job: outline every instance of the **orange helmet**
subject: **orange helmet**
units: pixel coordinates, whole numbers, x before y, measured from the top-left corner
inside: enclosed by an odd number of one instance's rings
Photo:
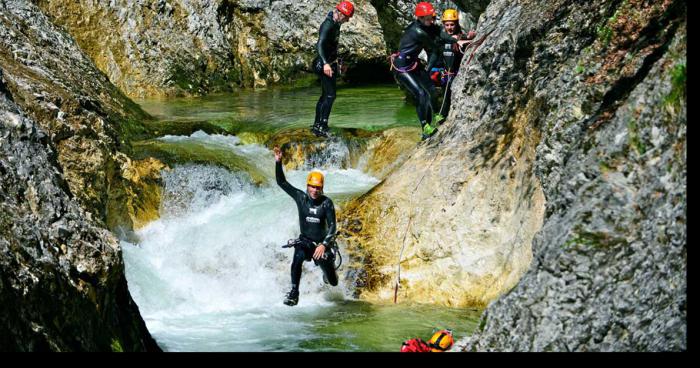
[[[419,17],[424,16],[432,16],[436,13],[432,5],[428,2],[420,2],[416,5],[415,14],[415,15]]]
[[[348,17],[352,17],[354,13],[354,7],[352,3],[348,1],[341,1],[336,7],[339,11]]]
[[[324,177],[322,173],[318,171],[314,171],[310,172],[307,178],[307,185],[309,185],[322,188],[324,185]]]
[[[443,352],[448,350],[453,346],[454,341],[451,330],[444,329],[439,331],[434,334],[428,342],[432,349],[431,352]]]

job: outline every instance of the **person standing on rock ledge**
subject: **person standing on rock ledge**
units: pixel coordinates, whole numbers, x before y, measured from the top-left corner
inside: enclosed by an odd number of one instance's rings
[[[338,285],[338,280],[335,267],[335,256],[334,252],[336,231],[336,219],[334,205],[331,199],[323,195],[324,178],[323,174],[317,171],[312,171],[307,178],[307,191],[304,192],[294,187],[286,181],[281,163],[282,153],[278,147],[274,147],[274,153],[276,164],[276,182],[287,194],[293,198],[297,206],[300,224],[300,237],[287,246],[294,246],[295,250],[291,267],[291,290],[285,297],[284,304],[291,306],[298,304],[300,282],[303,262],[314,260],[315,264],[322,269],[324,282],[334,286]]]
[[[444,29],[441,35],[444,43],[443,56],[445,67],[444,76],[444,95],[441,107],[436,117],[438,126],[443,123],[449,112],[451,100],[451,85],[460,66],[464,53],[459,44],[455,40],[460,41],[464,40],[468,41],[473,40],[476,34],[474,30],[470,30],[467,34],[462,30],[459,23],[459,12],[455,9],[446,9],[443,13],[441,19]]]
[[[407,26],[400,40],[399,51],[391,55],[391,67],[398,82],[411,93],[416,101],[416,110],[422,130],[422,139],[424,140],[437,133],[437,128],[432,125],[433,112],[432,101],[435,95],[435,89],[430,80],[428,73],[439,61],[440,53],[443,48],[443,42],[455,42],[461,45],[467,41],[459,41],[450,37],[442,40],[440,27],[435,24],[435,8],[429,2],[420,2],[416,5],[415,12],[416,20]],[[424,50],[430,53],[427,69],[420,64],[418,56]]]
[[[328,120],[333,103],[336,97],[336,81],[337,77],[343,70],[342,62],[338,57],[338,48],[340,29],[340,25],[348,21],[354,15],[354,7],[352,3],[348,1],[341,1],[333,11],[329,12],[326,18],[320,27],[319,38],[316,47],[317,55],[312,64],[314,72],[319,75],[322,87],[322,93],[316,105],[315,119],[311,130],[317,137],[328,137]]]

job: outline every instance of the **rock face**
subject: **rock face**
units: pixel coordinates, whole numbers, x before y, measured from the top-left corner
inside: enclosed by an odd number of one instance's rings
[[[361,297],[391,302],[401,254],[399,299],[462,305],[488,303],[501,294],[508,294],[488,308],[482,322],[482,330],[466,346],[472,350],[674,350],[686,348],[686,224],[685,3],[677,0],[660,3],[637,1],[579,3],[574,1],[532,2],[492,1],[480,20],[477,37],[489,35],[468,66],[466,57],[454,85],[453,108],[437,136],[420,146],[404,165],[351,207],[343,224],[346,240],[365,265],[357,273]],[[515,290],[510,290],[529,268]]]
[[[0,120],[2,131],[0,138],[0,173],[2,177],[0,242],[2,270],[1,299],[3,308],[0,346],[5,350],[159,350],[151,338],[127,290],[120,249],[115,239],[104,227],[123,223],[131,229],[133,219],[119,216],[129,212],[129,206],[142,206],[138,198],[131,202],[127,200],[129,195],[157,182],[158,177],[148,177],[155,170],[139,168],[126,157],[129,148],[123,140],[141,133],[140,121],[149,117],[122,94],[99,72],[71,38],[52,24],[36,6],[26,1],[0,1]]]
[[[541,182],[547,200],[544,225],[533,241],[534,262],[516,288],[489,306],[482,318],[481,327],[463,346],[470,351],[673,351],[687,349],[686,128],[687,124],[685,86],[686,54],[686,5],[684,1],[552,2],[537,4],[494,1],[479,25],[480,30],[495,29],[491,38],[458,83],[455,99],[461,106],[450,116],[455,123],[447,133],[457,134],[460,121],[468,124],[466,138],[489,126],[495,132],[519,106],[536,103],[539,111],[535,124],[542,135],[533,169]]]
[[[283,83],[298,78],[300,71],[311,71],[310,64],[314,57],[319,28],[326,15],[337,3],[332,0],[298,1],[285,0],[275,1],[260,0],[168,1],[159,0],[78,2],[61,0],[43,0],[38,2],[42,9],[58,23],[64,26],[111,81],[130,97],[201,94],[230,89],[238,86],[261,87],[273,83]],[[381,62],[386,54],[382,34],[374,8],[365,0],[355,1],[355,16],[341,27],[340,50],[350,62],[374,63]]]
[[[143,133],[142,122],[151,118],[109,82],[82,51],[71,37],[51,23],[37,7],[25,1],[4,1],[0,6],[0,65],[3,71],[6,87],[22,110],[45,131],[56,148],[63,173],[71,191],[83,208],[91,212],[95,220],[102,222],[112,229],[123,226],[129,230],[138,220],[127,215],[134,212],[132,206],[144,206],[135,195],[143,185],[157,186],[161,183],[159,173],[156,169],[139,176],[139,182],[134,182],[132,172],[137,164],[126,157],[129,152],[128,139]]]
[[[68,184],[63,178],[55,149],[48,135],[13,102],[14,97],[0,77],[0,244],[0,339],[0,346],[3,351],[160,351],[148,332],[136,306],[128,293],[119,244],[109,232],[97,226],[72,198]]]

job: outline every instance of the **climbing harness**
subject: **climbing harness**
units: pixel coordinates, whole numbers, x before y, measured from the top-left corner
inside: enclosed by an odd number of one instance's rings
[[[410,72],[417,68],[419,64],[418,60],[414,61],[414,63],[408,66],[402,67],[398,67],[396,66],[394,61],[397,57],[400,59],[408,59],[410,58],[406,55],[401,56],[401,52],[398,51],[390,55],[390,71],[395,70],[400,73],[405,73]]]
[[[342,264],[342,256],[335,241],[333,241],[328,247],[333,255],[334,259],[334,269],[338,270]],[[287,243],[281,247],[284,248],[289,248],[304,247],[308,246],[310,241],[299,238],[296,239],[289,239]],[[316,246],[316,243],[311,242],[311,245]],[[323,259],[326,259],[326,255],[324,253]]]

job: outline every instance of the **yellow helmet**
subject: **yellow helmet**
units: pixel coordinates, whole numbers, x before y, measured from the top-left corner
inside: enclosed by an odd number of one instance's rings
[[[307,178],[307,185],[309,185],[317,187],[323,187],[324,185],[324,177],[322,173],[318,171],[313,171],[311,172],[310,172]]]
[[[446,9],[443,13],[441,20],[442,21],[458,21],[459,19],[459,15],[457,10],[455,9]]]
[[[430,346],[433,352],[442,352],[446,351],[451,348],[454,342],[451,330],[445,330],[441,330],[435,333],[431,338],[428,343]]]

